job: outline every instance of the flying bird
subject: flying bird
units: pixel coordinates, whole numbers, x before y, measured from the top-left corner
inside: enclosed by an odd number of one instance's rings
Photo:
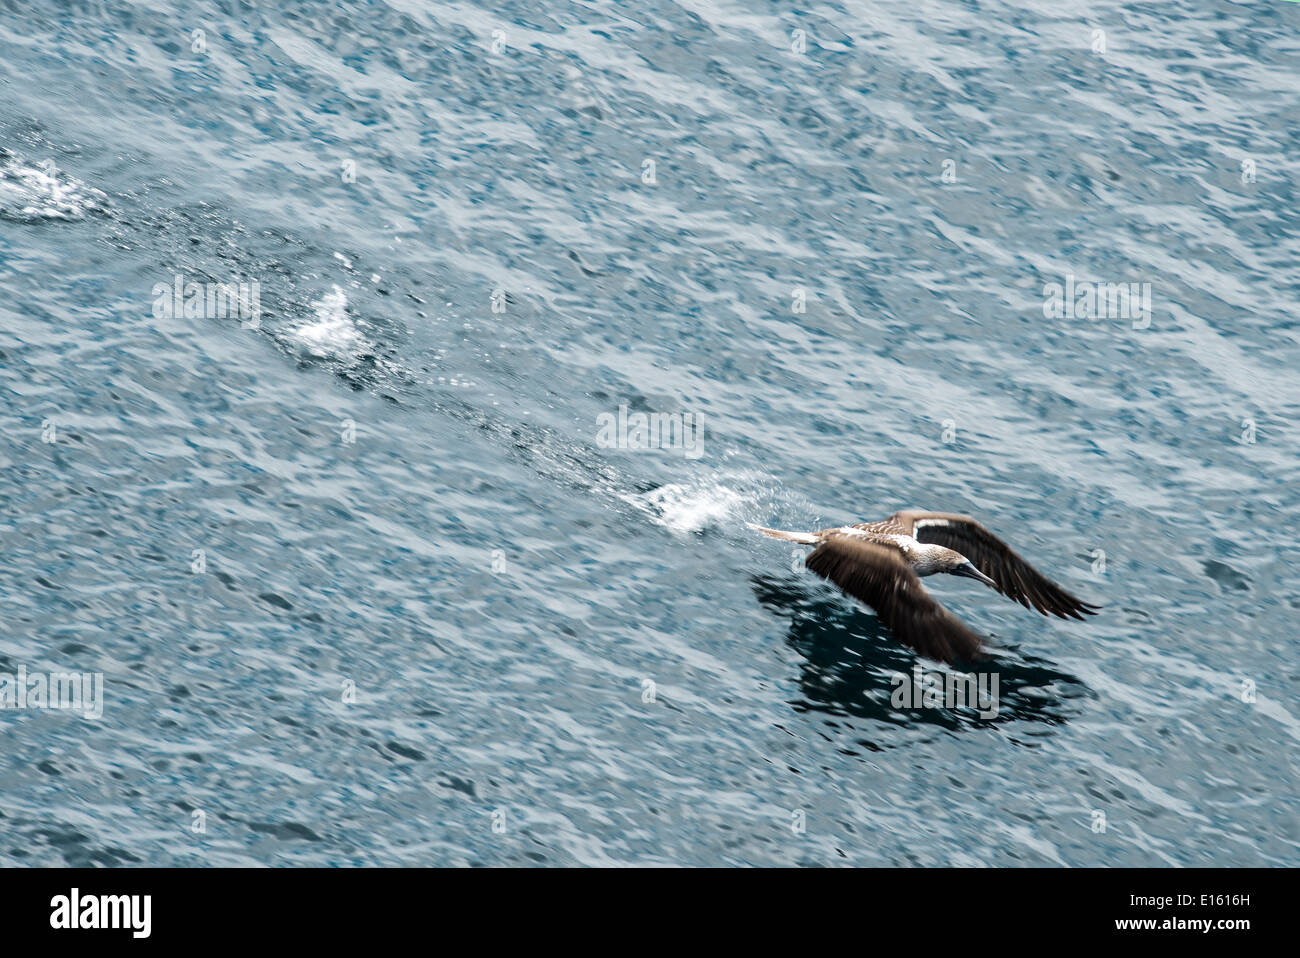
[[[1040,613],[1079,619],[1099,611],[1048,580],[993,533],[969,516],[906,509],[882,521],[830,528],[808,533],[774,530],[751,524],[752,528],[775,538],[817,547],[804,560],[807,568],[874,609],[883,623],[897,639],[926,657],[950,663],[981,658],[981,638],[934,599],[919,581],[922,576],[944,573],[972,578]]]

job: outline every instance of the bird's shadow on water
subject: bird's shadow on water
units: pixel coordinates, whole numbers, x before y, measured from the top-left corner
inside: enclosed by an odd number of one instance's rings
[[[750,579],[760,604],[790,619],[786,642],[804,659],[798,678],[800,697],[789,704],[799,712],[817,712],[837,720],[863,719],[893,727],[946,729],[955,732],[1028,722],[1050,727],[1065,725],[1073,711],[1072,701],[1093,694],[1079,678],[1060,671],[1043,659],[1023,654],[1007,655],[1006,649],[994,650],[989,658],[953,668],[953,672],[971,671],[997,678],[997,714],[971,706],[955,708],[897,708],[892,703],[900,674],[910,679],[918,663],[926,674],[943,674],[947,667],[919,657],[896,641],[874,615],[796,579],[754,575]],[[875,750],[891,747],[887,741],[859,741],[862,746]]]

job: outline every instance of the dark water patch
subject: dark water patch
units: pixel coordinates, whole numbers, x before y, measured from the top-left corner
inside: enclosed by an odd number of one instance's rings
[[[400,757],[414,761],[426,761],[426,756],[422,752],[415,748],[398,742],[391,741],[385,744],[384,748]]]
[[[937,725],[950,731],[986,728],[1014,722],[1035,722],[1050,726],[1064,725],[1076,711],[1070,702],[1090,694],[1083,682],[1033,657],[1014,659],[994,651],[988,659],[967,666],[975,672],[998,679],[997,715],[983,715],[978,708],[896,708],[892,703],[900,675],[910,682],[917,663],[932,673],[944,667],[919,657],[900,645],[874,615],[849,607],[847,603],[818,597],[819,590],[797,579],[783,580],[754,576],[753,587],[760,604],[790,619],[785,641],[804,659],[797,679],[801,697],[790,704],[795,708],[839,718],[852,717],[898,726]],[[964,675],[961,666],[951,670]]]
[[[244,823],[253,831],[270,835],[282,841],[297,841],[322,842],[322,838],[306,825],[296,822],[273,823],[249,821]]]
[[[1203,567],[1206,574],[1213,579],[1225,590],[1238,591],[1249,591],[1251,587],[1251,579],[1245,574],[1223,562],[1211,559],[1204,562]]]

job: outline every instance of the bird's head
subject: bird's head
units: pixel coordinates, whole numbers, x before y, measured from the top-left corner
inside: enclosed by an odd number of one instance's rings
[[[940,567],[939,571],[954,575],[971,578],[996,589],[996,582],[976,568],[972,562],[961,554],[953,550],[945,549],[943,554],[939,559]]]

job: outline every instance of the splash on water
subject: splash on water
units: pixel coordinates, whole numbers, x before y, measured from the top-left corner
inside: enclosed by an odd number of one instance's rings
[[[0,149],[0,219],[31,223],[52,220],[77,220],[92,212],[105,208],[106,195],[69,175],[49,160],[36,164],[24,163],[6,151]]]
[[[678,534],[692,533],[719,526],[736,515],[741,506],[749,502],[748,497],[719,483],[670,483],[639,495],[627,495],[622,498],[649,514],[655,522]]]
[[[365,344],[365,339],[348,313],[348,300],[341,288],[334,284],[331,291],[313,304],[314,316],[312,320],[290,330],[289,335],[314,356],[325,358],[351,358],[356,356]]]

